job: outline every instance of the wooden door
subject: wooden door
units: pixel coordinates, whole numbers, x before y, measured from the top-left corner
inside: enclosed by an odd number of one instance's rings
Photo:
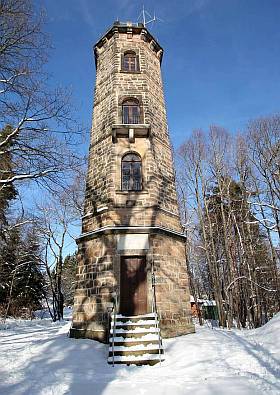
[[[147,313],[147,298],[146,265],[146,261],[145,256],[131,257],[125,257],[125,256],[121,258],[121,268],[120,275],[121,273],[120,284],[120,313],[124,315],[138,315]]]

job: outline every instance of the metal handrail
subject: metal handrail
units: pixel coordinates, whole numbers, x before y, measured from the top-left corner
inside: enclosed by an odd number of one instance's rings
[[[116,319],[117,301],[118,297],[117,296],[117,292],[113,300],[113,328],[112,345],[112,362],[113,368],[115,364],[114,361],[115,356],[114,353],[114,345],[115,341],[116,327]]]
[[[161,364],[161,346],[162,346],[159,328],[159,316],[157,312],[156,300],[155,289],[155,276],[153,268],[153,263],[152,266],[152,309],[154,314],[155,312],[155,328],[157,332],[158,336],[159,357],[160,361],[160,366]]]
[[[122,123],[125,124],[139,124],[141,123],[141,119],[140,115],[128,114],[123,114],[122,117]]]

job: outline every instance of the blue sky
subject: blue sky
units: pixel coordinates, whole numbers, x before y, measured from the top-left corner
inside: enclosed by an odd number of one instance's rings
[[[217,124],[235,132],[245,127],[247,121],[253,118],[279,112],[280,108],[280,31],[279,27],[280,13],[280,0],[218,0],[152,1],[143,2],[146,8],[151,14],[155,10],[157,15],[164,21],[151,26],[151,31],[165,50],[162,69],[170,132],[173,143],[177,148],[194,128],[206,128],[211,124]],[[51,53],[47,68],[53,76],[54,82],[64,86],[70,86],[73,92],[73,99],[81,121],[90,126],[93,101],[93,93],[95,74],[92,47],[98,39],[115,20],[136,22],[142,7],[143,1],[121,0],[56,0],[41,0],[42,5],[46,9],[48,22],[46,28],[51,37],[54,48]]]
[[[280,14],[280,0],[217,0],[153,1],[144,1],[145,8],[151,13],[155,12],[164,22],[150,26],[150,30],[164,49],[162,68],[169,127],[172,141],[176,149],[186,139],[193,129],[201,128],[206,129],[212,124],[220,125],[233,132],[244,129],[248,120],[258,117],[280,112],[280,30],[279,26]],[[50,58],[47,68],[52,75],[54,84],[70,87],[73,93],[73,101],[81,122],[87,126],[89,135],[92,114],[95,68],[92,47],[115,20],[136,22],[142,8],[143,2],[130,0],[55,0],[39,0],[36,5],[40,4],[46,9],[47,17],[46,29],[50,36],[54,47],[50,54]],[[75,250],[75,242],[71,242],[67,249],[67,253]],[[85,142],[84,151],[88,153],[88,143]],[[78,226],[74,231],[77,235],[81,232]]]

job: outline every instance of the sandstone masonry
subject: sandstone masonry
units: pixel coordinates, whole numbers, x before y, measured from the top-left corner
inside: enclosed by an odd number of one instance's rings
[[[108,326],[108,310],[115,295],[120,295],[120,267],[122,257],[145,256],[147,279],[147,312],[151,312],[154,286],[157,308],[161,321],[161,331],[164,338],[193,332],[189,299],[189,286],[186,268],[185,241],[180,222],[174,176],[172,154],[167,126],[165,105],[160,67],[163,50],[142,24],[135,25],[115,23],[111,29],[95,44],[96,80],[87,183],[81,236],[78,241],[79,256],[73,323],[70,335],[74,337],[86,337],[106,341]],[[126,153],[135,153],[141,157],[142,171],[142,190],[125,190],[122,186],[122,159]],[[128,99],[137,100],[139,104],[139,122],[132,124],[123,124],[122,105]],[[139,62],[138,70],[132,72],[123,70],[123,55],[132,50]]]

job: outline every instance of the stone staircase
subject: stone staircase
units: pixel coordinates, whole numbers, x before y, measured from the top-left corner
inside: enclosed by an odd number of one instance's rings
[[[149,314],[134,316],[130,316],[116,315],[115,336],[114,333],[114,321],[112,315],[110,334],[108,364],[124,364],[129,365],[133,364],[140,365],[153,365],[164,360],[164,353],[158,323],[158,319],[156,313],[151,313]]]

